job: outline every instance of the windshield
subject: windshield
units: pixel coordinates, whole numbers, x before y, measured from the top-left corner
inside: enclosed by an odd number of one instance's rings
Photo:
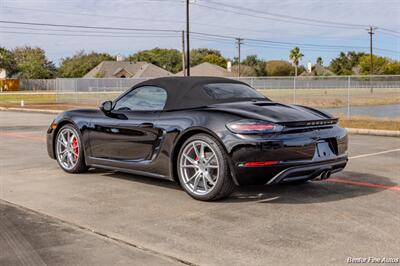
[[[203,89],[206,93],[209,96],[213,99],[217,100],[234,99],[252,99],[269,100],[267,98],[248,85],[243,84],[231,83],[216,83],[214,84],[208,84],[203,87]]]

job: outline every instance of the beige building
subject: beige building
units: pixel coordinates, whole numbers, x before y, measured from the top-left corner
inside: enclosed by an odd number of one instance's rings
[[[222,67],[206,62],[197,65],[190,68],[190,75],[193,76],[206,76],[225,77],[232,77],[233,73]],[[183,76],[183,71],[176,73],[176,76]]]
[[[171,76],[173,74],[168,71],[153,64],[145,62],[114,61],[103,61],[98,65],[86,74],[83,78],[151,78]]]

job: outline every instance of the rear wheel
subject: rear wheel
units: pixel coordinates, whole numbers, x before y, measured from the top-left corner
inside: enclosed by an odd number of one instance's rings
[[[83,146],[80,135],[77,129],[71,124],[67,124],[62,127],[59,131],[56,138],[55,149],[57,162],[64,171],[71,173],[80,173],[89,170],[85,163],[84,156]]]
[[[210,201],[215,200],[229,196],[233,192],[235,185],[230,175],[227,159],[227,157],[223,148],[214,138],[205,134],[200,134],[190,137],[183,145],[178,156],[178,174],[182,186],[189,195],[197,200]]]

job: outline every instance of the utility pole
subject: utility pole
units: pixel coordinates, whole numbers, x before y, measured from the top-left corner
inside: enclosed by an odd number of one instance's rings
[[[243,43],[243,39],[241,38],[236,38],[237,45],[238,51],[238,77],[242,76],[241,75],[241,46]]]
[[[378,29],[375,27],[370,26],[368,30],[368,34],[370,35],[370,82],[371,88],[370,92],[373,93],[372,76],[373,75],[374,75],[373,55],[373,38],[374,30]]]
[[[187,76],[190,76],[190,36],[189,29],[190,31],[189,22],[189,8],[190,0],[186,0],[186,45],[187,53],[186,60],[187,68],[186,66],[187,72]]]
[[[185,59],[185,31],[182,31],[182,66],[183,76],[186,76],[186,72]]]

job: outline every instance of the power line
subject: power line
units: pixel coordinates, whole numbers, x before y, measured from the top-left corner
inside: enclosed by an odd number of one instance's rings
[[[279,19],[281,18],[285,18],[294,20],[299,21],[303,21],[322,24],[330,25],[334,25],[342,27],[364,28],[369,26],[365,24],[361,24],[347,23],[330,21],[318,19],[314,19],[292,16],[288,15],[269,12],[252,9],[244,7],[241,7],[224,3],[224,4],[209,0],[204,0],[204,1],[217,5],[225,7],[228,7],[236,10],[245,11],[262,14],[274,17]],[[383,31],[400,34],[400,31],[398,31],[384,27],[373,26],[380,29]],[[197,5],[202,6],[209,8],[216,8],[209,6],[201,5]],[[241,13],[239,14],[246,15],[251,15],[249,14]],[[224,10],[228,12],[232,10],[228,10],[224,9]],[[221,10],[223,9],[218,9]]]
[[[22,27],[18,26],[0,26],[1,29],[28,30],[39,31],[54,32],[58,32],[85,33],[94,33],[99,34],[97,33],[108,34],[115,34],[115,33],[127,35],[138,34],[154,34],[154,32],[125,32],[127,31],[121,32],[117,31],[113,31],[85,30],[64,29],[40,28]]]
[[[298,45],[297,46],[304,50],[315,51],[343,51],[343,48],[337,47],[323,47],[323,46],[315,48],[316,47],[310,47]],[[268,44],[258,43],[260,44],[254,43],[246,42],[246,46],[256,47],[260,47],[273,48],[285,50],[292,48],[294,46],[277,46],[272,44]],[[382,48],[374,48],[375,50],[379,50],[380,52],[384,52],[392,54],[398,54],[398,51]],[[367,51],[368,51],[369,47],[351,47],[347,49],[351,49]]]
[[[376,30],[377,31],[382,34],[390,36],[397,38],[399,38],[400,36],[400,34],[392,33],[380,30],[378,27]]]
[[[12,21],[8,21],[0,20],[0,23],[10,24],[25,25],[43,26],[56,27],[75,28],[96,29],[114,30],[125,31],[138,31],[159,32],[170,32],[177,33],[182,32],[178,30],[164,29],[155,29],[135,28],[111,27],[89,26],[79,25],[57,24],[47,23],[36,23],[30,22]]]
[[[176,38],[180,36],[176,35],[110,35],[92,34],[86,35],[88,34],[69,34],[53,33],[33,32],[24,32],[8,31],[4,31],[0,30],[0,33],[12,34],[27,35],[37,35],[54,36],[58,36],[79,37],[105,37],[126,38],[160,38],[164,37],[171,38]]]
[[[194,5],[214,10],[220,11],[227,12],[243,16],[245,16],[253,18],[257,18],[276,21],[284,22],[299,25],[297,24],[320,27],[329,28],[354,29],[354,27],[334,25],[324,25],[315,23],[311,23],[298,21],[294,21],[286,19],[282,19],[275,17],[262,16],[253,14],[245,13],[238,11],[222,8],[197,3],[193,3]]]
[[[382,27],[376,27],[379,28],[381,30],[389,32],[394,33],[400,34],[400,31],[397,31],[390,29]]]
[[[306,18],[287,15],[252,9],[241,6],[237,6],[224,3],[221,3],[210,0],[203,0],[209,3],[216,5],[230,8],[235,10],[244,11],[261,14],[269,16],[274,17],[274,20],[282,21],[281,18],[292,20],[291,23],[308,22],[313,23],[317,23],[309,25],[318,26],[315,24],[321,24],[321,25],[343,28],[343,27],[348,28],[364,28],[370,25],[363,24],[347,23],[330,21],[318,19]],[[394,30],[383,27],[378,27],[383,30],[388,31],[394,33],[400,33],[399,31]],[[216,8],[204,5],[197,4],[197,5],[215,9]],[[223,10],[227,12],[232,12],[232,10],[226,9],[218,9]],[[237,14],[245,15],[249,15],[242,12],[237,12]],[[283,22],[291,22],[286,20]],[[265,17],[263,18],[270,19],[272,18],[268,18]],[[379,26],[374,26],[377,27]]]
[[[34,8],[26,8],[9,6],[5,6],[4,8],[21,10],[34,11],[48,13],[57,14],[61,14],[77,16],[88,16],[106,18],[122,19],[144,21],[149,21],[164,22],[162,23],[169,22],[182,24],[186,23],[182,20],[163,19],[151,18],[130,17],[122,16],[115,16],[103,14],[85,13],[68,12],[55,10],[40,9]]]
[[[149,21],[153,22],[170,23],[181,24],[182,26],[186,22],[182,20],[164,19],[146,18],[132,17],[120,16],[115,16],[103,14],[83,13],[69,12],[54,10],[43,9],[31,8],[27,8],[8,6],[3,7],[14,10],[22,10],[40,12],[55,14],[62,14],[76,16],[88,16],[106,18],[121,19],[126,20]],[[228,25],[221,25],[208,23],[192,22],[190,23],[194,25],[209,27],[214,28],[228,29],[237,30],[242,30],[248,32],[252,32],[265,33],[265,30],[257,30],[245,28],[226,26]]]
[[[331,25],[339,26],[339,28],[345,27],[346,28],[362,27],[363,28],[367,27],[367,25],[361,24],[343,23],[323,20],[317,19],[311,19],[274,13],[236,6],[235,5],[223,4],[214,1],[206,0],[205,1],[215,5],[223,6],[242,11],[244,10],[250,12],[262,14],[270,16],[275,18],[261,17],[258,18],[271,19],[277,21],[281,21],[280,17],[294,20],[298,20],[297,22],[285,20],[282,22],[286,22],[299,24],[298,21],[303,21],[316,23],[323,25],[308,24],[308,23],[304,25],[321,26]],[[28,8],[8,6],[4,6],[4,8],[25,10],[32,11],[44,12],[49,13],[53,13],[82,16],[90,16],[108,18],[127,19],[132,20],[164,22],[169,22],[182,24],[186,21],[167,19],[143,18],[133,17],[115,16],[102,14],[84,13],[69,12],[54,10],[49,10],[34,8]],[[227,9],[223,9],[194,2],[192,4],[203,7],[222,11],[231,12],[242,15],[254,17],[254,15],[241,12],[235,12],[232,10]],[[223,26],[215,24],[192,22],[192,24],[210,27],[228,28],[233,29],[244,30],[249,31],[249,29],[235,27]],[[162,0],[148,0],[142,2],[169,2],[178,3],[182,1]],[[390,29],[382,27],[378,27],[383,31],[400,34],[400,32]],[[266,32],[262,31],[250,30],[256,32]]]
[[[207,41],[210,41],[223,44],[232,44],[232,41],[223,39],[219,39],[204,37],[196,36],[192,36],[191,39]]]
[[[242,39],[246,41],[246,43],[242,44],[246,47],[266,48],[282,50],[286,50],[291,49],[294,45],[268,43],[254,42],[249,41],[246,39]],[[309,51],[326,52],[334,52],[343,51],[343,47],[327,47],[323,46],[315,47],[306,47],[308,46],[297,45],[303,50]],[[201,36],[193,36],[191,39],[199,40],[204,41],[208,41],[225,44],[231,44],[235,43],[231,40],[225,39],[220,39],[211,37]],[[377,50],[391,54],[398,54],[398,52],[393,50],[381,48],[374,48]],[[345,46],[349,49],[362,50],[367,51],[369,47],[359,47]]]
[[[368,49],[368,47],[364,46],[357,46],[335,45],[331,45],[315,44],[305,43],[287,42],[277,41],[267,40],[248,38],[243,38],[246,42],[265,43],[272,44],[276,44],[289,46],[314,47],[336,48],[349,49]],[[205,36],[232,40],[236,39],[236,37],[232,36],[223,35],[211,34],[199,32],[192,32],[192,34],[195,34]],[[376,48],[378,51],[378,49],[384,51],[396,52],[396,51],[388,49],[380,48]]]
[[[227,7],[238,10],[242,10],[250,12],[262,14],[274,17],[280,18],[284,18],[292,20],[303,21],[314,23],[332,25],[351,27],[366,27],[366,25],[362,24],[344,23],[340,22],[326,21],[327,20],[314,19],[299,17],[282,14],[280,14],[269,12],[263,11],[247,8],[242,6],[242,7],[237,6],[224,3],[224,4],[209,0],[205,0],[205,1],[213,4],[216,5]]]
[[[83,29],[102,30],[129,31],[137,32],[170,33],[181,33],[181,30],[163,29],[156,29],[134,28],[106,27],[94,26],[76,25],[62,24],[40,23],[29,22],[13,21],[8,21],[0,20],[0,23],[9,24],[20,25],[41,26],[61,28],[74,28]],[[262,43],[291,46],[310,47],[332,48],[355,49],[368,49],[368,47],[360,46],[331,45],[315,44],[305,43],[287,42],[267,40],[248,38],[243,38],[248,44],[249,42],[256,43]],[[233,36],[214,34],[205,33],[201,32],[193,32],[192,30],[191,34],[215,39],[216,40],[227,40],[234,41],[237,37]],[[398,52],[393,50],[381,48],[374,48],[378,50],[390,52]],[[7,32],[3,31],[3,33],[25,34],[29,34],[29,32]],[[49,35],[62,36],[62,34],[41,34],[44,35]],[[97,37],[108,37],[106,36],[114,37],[111,35],[100,35]],[[114,36],[117,37],[123,37],[123,35]],[[118,34],[126,34],[124,33],[118,32]],[[38,35],[38,33],[32,33]],[[86,34],[81,36],[87,36]],[[44,30],[42,29],[36,29],[39,30]],[[106,33],[104,32],[98,32],[101,33]],[[65,31],[67,29],[62,29]]]

